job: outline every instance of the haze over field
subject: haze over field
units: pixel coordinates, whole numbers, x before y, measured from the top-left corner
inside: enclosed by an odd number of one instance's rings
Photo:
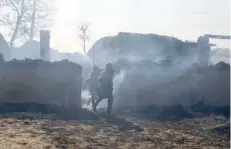
[[[63,51],[75,51],[81,48],[81,44],[77,37],[77,24],[80,22],[89,22],[91,25],[90,32],[91,38],[89,42],[88,49],[89,49],[93,42],[104,36],[110,35],[114,35],[121,31],[122,32],[151,33],[162,34],[177,37],[183,40],[191,40],[196,41],[199,36],[208,33],[214,34],[229,35],[230,33],[230,0],[224,0],[220,1],[214,0],[196,0],[192,1],[178,0],[144,0],[146,1],[138,0],[101,0],[97,1],[87,0],[57,0],[56,5],[59,10],[56,14],[54,24],[52,31],[53,36],[52,41],[52,45]],[[225,40],[211,40],[211,42],[217,44],[221,47],[229,48],[229,41]]]

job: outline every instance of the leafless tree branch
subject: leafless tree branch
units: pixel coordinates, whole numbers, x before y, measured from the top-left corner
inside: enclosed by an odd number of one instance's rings
[[[11,5],[8,6],[11,6],[17,13],[19,17],[20,13],[19,9],[15,4],[13,1],[14,0],[8,0]]]
[[[79,38],[82,40],[83,44],[83,52],[86,53],[86,42],[89,38],[88,31],[90,25],[86,23],[82,23],[78,26],[79,30]]]
[[[51,21],[48,19],[50,8],[50,6],[48,6],[47,0],[37,0],[36,7],[34,7],[35,5],[34,0],[0,0],[0,10],[4,10],[2,8],[6,9],[6,12],[5,10],[1,12],[0,19],[0,24],[10,29],[9,33],[10,39],[10,45],[12,46],[15,40],[21,37],[26,37],[24,36],[31,37],[33,38],[34,34],[37,35],[37,31],[43,28],[47,25],[48,25],[47,21]],[[36,8],[36,12],[34,16],[32,15],[35,8]],[[50,0],[53,1],[55,0]]]

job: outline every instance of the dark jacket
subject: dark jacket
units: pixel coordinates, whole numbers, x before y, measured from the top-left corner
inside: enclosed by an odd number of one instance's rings
[[[101,98],[108,98],[112,96],[113,88],[113,83],[114,71],[112,70],[110,71],[103,71],[100,76],[98,80],[99,82],[99,96],[101,96]]]

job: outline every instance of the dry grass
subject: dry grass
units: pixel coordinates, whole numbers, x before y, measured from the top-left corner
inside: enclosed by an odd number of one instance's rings
[[[110,124],[102,120],[98,120],[81,122],[77,121],[65,121],[43,120],[22,120],[14,118],[1,118],[0,123],[0,143],[1,149],[54,149],[58,148],[63,149],[67,148],[74,149],[104,149],[102,148],[111,149],[151,149],[155,148],[166,149],[170,148],[183,149],[187,148],[188,149],[212,149],[229,148],[229,139],[223,135],[205,131],[201,128],[220,124],[221,122],[211,118],[186,120],[178,122],[158,123],[129,117],[122,117],[127,120],[133,122],[142,127],[145,131],[137,131],[134,129],[121,130],[115,125]]]

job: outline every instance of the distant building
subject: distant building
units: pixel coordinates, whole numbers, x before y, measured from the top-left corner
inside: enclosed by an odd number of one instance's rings
[[[9,61],[11,57],[10,56],[10,52],[11,54],[10,50],[11,52],[10,48],[2,34],[0,32],[0,53],[2,53],[4,57],[5,60],[8,61]]]

